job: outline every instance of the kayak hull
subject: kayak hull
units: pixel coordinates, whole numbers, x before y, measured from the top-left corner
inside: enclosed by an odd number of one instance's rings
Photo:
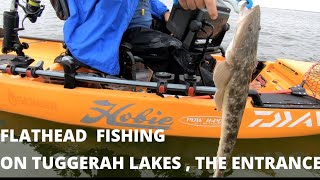
[[[143,92],[135,92],[106,89],[98,89],[82,87],[77,87],[74,89],[66,89],[63,85],[59,84],[44,83],[42,78],[30,78],[11,75],[4,73],[0,73],[0,93],[1,97],[0,106],[0,111],[2,111],[29,116],[55,122],[75,125],[80,127],[85,127],[115,129],[165,129],[165,134],[171,136],[197,137],[208,138],[220,138],[221,119],[222,113],[216,110],[214,100],[208,98],[181,96],[178,97],[169,95],[161,96],[155,94]],[[320,134],[320,109],[261,108],[253,106],[251,97],[249,96],[239,132],[238,138],[274,138],[304,136]],[[53,64],[53,59],[62,52],[64,51],[60,42],[53,42],[45,40],[25,39],[31,46],[25,53],[37,60],[44,60],[46,68]],[[281,78],[283,79],[286,75],[276,66],[280,66],[279,62],[287,62],[286,66],[289,66],[294,61],[278,60],[274,62],[266,62],[264,70],[260,73],[267,82],[271,83],[261,91],[277,90],[297,84],[295,81],[301,82],[299,78],[303,79],[301,75],[298,78],[293,78],[282,83]],[[300,69],[301,74],[312,64],[310,63],[305,63],[304,69]],[[278,79],[278,84],[272,83],[272,78]],[[277,71],[278,73],[271,74],[272,71]]]

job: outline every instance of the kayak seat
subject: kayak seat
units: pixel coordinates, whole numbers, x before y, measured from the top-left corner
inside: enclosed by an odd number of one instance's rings
[[[66,56],[68,56],[72,57],[72,61],[73,61],[75,67],[75,71],[78,71],[80,69],[87,69],[88,73],[89,71],[92,72],[97,72],[98,74],[102,74],[107,75],[107,74],[94,68],[87,65],[79,61],[67,50],[65,54],[62,54],[56,57],[54,61],[54,63],[58,63],[61,64],[62,62],[62,58]]]
[[[150,73],[152,73],[150,69],[144,64],[144,58],[134,55],[131,51],[133,47],[130,43],[122,41],[124,42],[121,42],[119,52],[120,76],[121,77],[125,79],[133,80],[137,80],[150,81]]]
[[[143,81],[149,81],[149,78],[145,78],[150,76],[150,73],[148,68],[144,66],[142,57],[135,56],[131,53],[132,45],[129,43],[122,42],[120,46],[119,62],[120,66],[120,74],[116,76],[113,76],[114,78],[118,78],[130,80],[139,80],[143,79]],[[61,64],[59,65],[64,66],[62,61],[63,57],[70,56],[72,59],[69,60],[73,62],[74,68],[75,73],[88,73],[92,74],[93,73],[100,77],[111,77],[111,75],[110,75],[92,67],[85,64],[76,59],[68,49],[65,44],[64,47],[66,50],[65,52],[55,58],[54,63]]]
[[[123,78],[116,76],[109,75],[96,69],[86,65],[82,63],[73,57],[69,54],[65,54],[59,56],[55,59],[54,64],[46,70],[57,71],[63,71],[65,74],[64,80],[54,78],[50,78],[47,82],[53,83],[64,84],[64,87],[67,88],[72,89],[76,87],[87,87],[101,89],[114,89],[131,91],[132,89],[130,87],[126,86],[107,84],[103,83],[87,82],[79,82],[75,81],[75,75],[82,75],[96,77],[102,77],[112,79],[123,79]]]

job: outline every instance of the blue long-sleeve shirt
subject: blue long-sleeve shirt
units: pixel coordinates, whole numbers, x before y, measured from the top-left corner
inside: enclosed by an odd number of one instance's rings
[[[68,4],[70,13],[70,17],[66,21],[64,27],[64,40],[68,48],[74,57],[81,62],[94,68],[111,75],[118,75],[120,71],[119,62],[119,47],[123,34],[131,21],[137,7],[139,0],[68,0]],[[158,0],[150,0],[150,3],[152,14],[159,18],[162,18],[162,16],[168,9],[163,3]]]
[[[141,27],[150,28],[150,27],[152,23],[152,18],[151,5],[149,0],[140,0],[136,9],[133,17],[128,27],[128,29],[136,27]]]

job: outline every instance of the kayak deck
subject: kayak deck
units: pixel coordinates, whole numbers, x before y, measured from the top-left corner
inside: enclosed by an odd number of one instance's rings
[[[204,97],[175,96],[166,94],[162,97],[154,93],[148,93],[143,89],[139,92],[81,87],[73,89],[65,89],[62,84],[45,83],[43,78],[32,78],[9,75],[5,73],[0,73],[0,93],[4,99],[0,103],[0,111],[4,111],[43,119],[56,122],[96,128],[125,129],[166,129],[165,134],[173,136],[220,138],[221,114],[215,108],[214,100]],[[252,98],[249,96],[238,136],[238,138],[269,138],[301,136],[320,134],[320,113],[319,108],[255,107],[252,103]],[[263,67],[254,79],[264,83],[261,92],[285,90],[302,82],[304,74],[313,63],[282,59],[260,63]],[[65,51],[61,42],[36,39],[21,39],[29,44],[30,48],[25,50],[25,54],[37,60],[33,64],[40,60],[44,61],[44,69],[55,69],[53,61],[56,57]],[[320,102],[313,97],[314,106]],[[278,96],[283,97],[279,92]]]

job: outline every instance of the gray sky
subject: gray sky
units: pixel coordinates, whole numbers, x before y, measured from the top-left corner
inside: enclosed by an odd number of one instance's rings
[[[261,5],[263,7],[277,8],[290,9],[302,10],[309,11],[313,11],[320,12],[320,0],[253,0],[254,3],[257,4]]]
[[[278,8],[285,9],[293,9],[298,10],[311,11],[320,12],[320,0],[253,0],[254,4],[258,4],[262,7]],[[173,0],[160,0],[163,2],[170,7],[171,7]]]

